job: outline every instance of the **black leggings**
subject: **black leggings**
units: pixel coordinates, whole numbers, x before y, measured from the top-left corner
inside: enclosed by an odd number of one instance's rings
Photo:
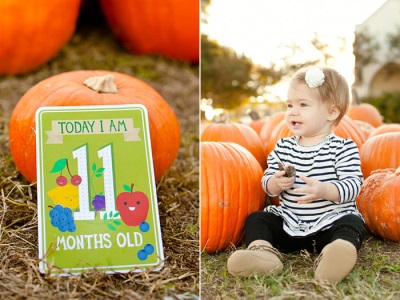
[[[281,217],[265,211],[257,211],[249,215],[246,220],[245,227],[245,241],[247,246],[252,242],[256,240],[265,240],[278,249],[283,252],[296,252],[304,249],[311,253],[315,252],[319,253],[326,245],[337,239],[342,239],[348,241],[354,245],[358,252],[361,247],[362,242],[365,236],[365,226],[363,220],[359,217],[355,215],[346,215],[335,221],[332,227],[328,229],[306,237],[294,237],[290,235],[283,230],[283,220]]]

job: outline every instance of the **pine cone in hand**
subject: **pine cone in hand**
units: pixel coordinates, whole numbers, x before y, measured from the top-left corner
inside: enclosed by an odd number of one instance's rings
[[[294,166],[290,165],[286,167],[286,170],[284,167],[282,164],[283,163],[278,162],[279,170],[284,171],[285,171],[284,177],[292,177],[296,175],[296,171]]]

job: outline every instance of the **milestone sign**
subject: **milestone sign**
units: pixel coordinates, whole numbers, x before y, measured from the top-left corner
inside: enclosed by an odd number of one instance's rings
[[[59,274],[76,274],[88,269],[102,270],[108,273],[138,271],[148,268],[158,269],[162,267],[164,258],[158,211],[147,110],[143,105],[116,105],[114,106],[42,107],[36,113],[37,177],[38,205],[38,226],[40,270],[44,273]]]

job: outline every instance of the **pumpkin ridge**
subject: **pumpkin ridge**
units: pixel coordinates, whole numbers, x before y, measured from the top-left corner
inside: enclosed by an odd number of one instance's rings
[[[210,206],[209,199],[211,199],[209,192],[210,190],[208,184],[208,179],[211,175],[208,170],[206,162],[208,153],[205,151],[201,151],[201,182],[200,180],[201,188],[201,193],[200,204],[202,212],[207,211],[207,213],[200,213],[200,222],[201,226],[200,228],[201,244],[206,245],[209,243],[205,239],[208,235],[209,230],[208,226],[210,222],[209,221],[209,208]],[[200,249],[201,251],[204,249]]]
[[[218,248],[227,248],[232,240],[234,236],[234,231],[228,232],[231,223],[229,218],[232,206],[236,202],[236,198],[234,194],[234,190],[236,189],[236,186],[233,186],[232,172],[226,172],[221,165],[222,173],[225,173],[223,177],[224,196],[219,205],[222,211],[221,216],[221,224],[222,224],[220,234],[222,236],[227,236],[224,240],[222,238],[218,238],[219,243]],[[229,144],[222,144],[221,146],[230,150],[222,153],[225,163],[229,163],[235,160],[230,151],[232,150]]]

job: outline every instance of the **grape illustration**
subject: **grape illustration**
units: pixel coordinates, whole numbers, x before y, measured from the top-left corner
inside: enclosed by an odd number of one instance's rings
[[[50,218],[53,219],[58,218],[59,214],[58,210],[54,209],[52,209],[49,214]]]
[[[54,217],[56,218],[51,218],[51,223],[53,227],[58,227],[58,217]]]
[[[92,200],[92,204],[94,207],[95,211],[98,211],[104,208],[105,208],[105,196],[101,195],[96,195],[94,198],[93,202]]]
[[[60,213],[62,212],[63,208],[61,205],[58,204],[53,208]]]
[[[72,210],[68,207],[64,207],[58,204],[54,207],[50,206],[48,206],[52,208],[49,213],[49,215],[51,219],[51,225],[54,227],[58,228],[61,232],[67,232],[65,231],[74,232],[76,231],[76,225],[74,219]]]
[[[71,208],[68,207],[64,207],[63,210],[63,214],[68,217],[72,216],[72,212]]]
[[[59,222],[58,227],[58,229],[62,232],[66,232],[68,230],[68,226],[66,222],[66,221],[62,222]]]
[[[75,223],[72,223],[68,225],[68,231],[71,232],[75,232],[76,231],[76,227]]]

